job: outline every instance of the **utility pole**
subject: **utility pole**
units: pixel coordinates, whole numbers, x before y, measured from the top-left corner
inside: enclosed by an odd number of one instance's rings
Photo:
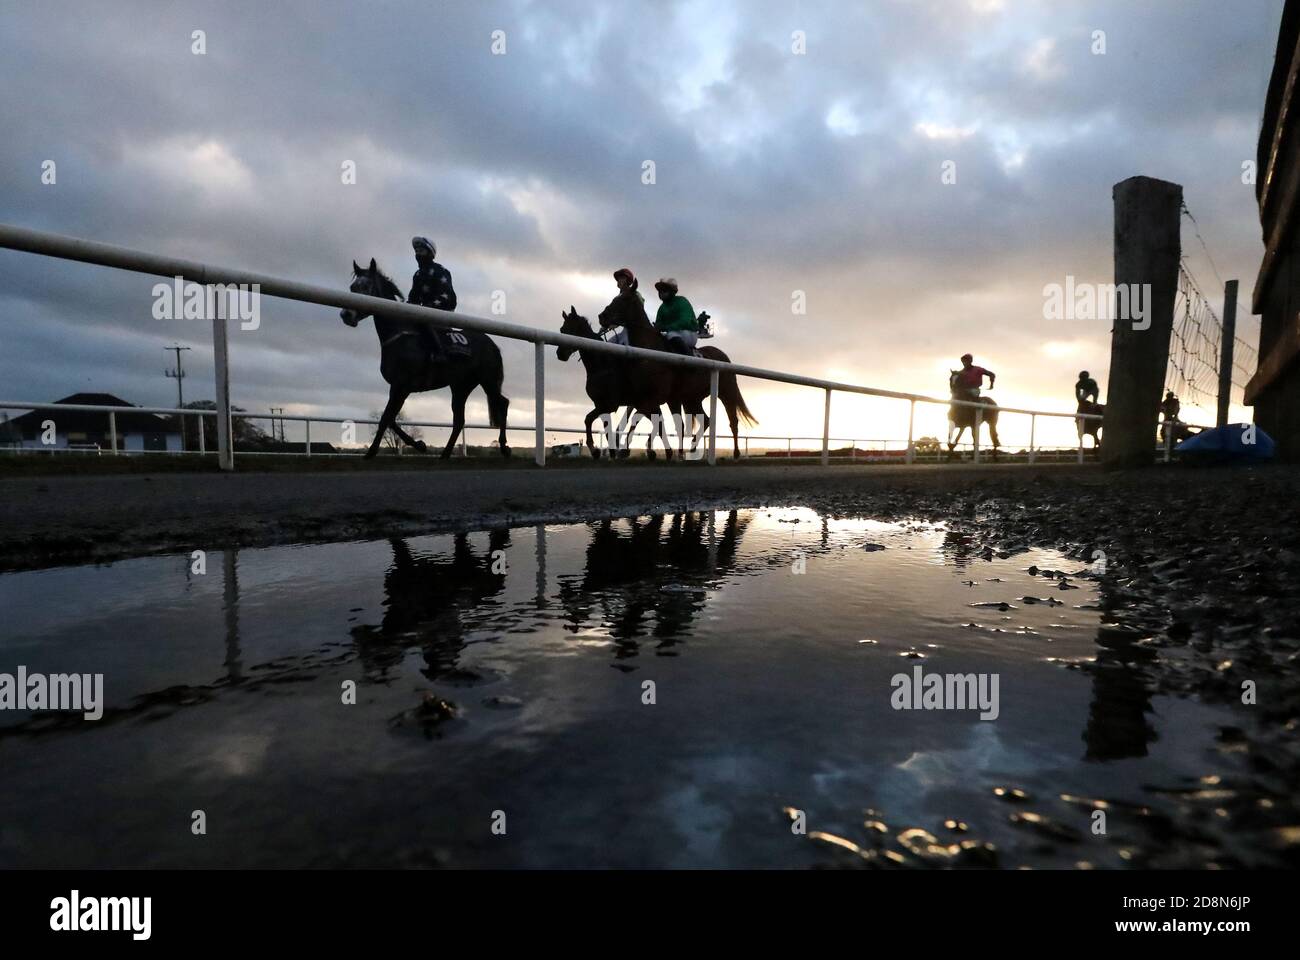
[[[176,379],[177,383],[178,394],[177,409],[183,409],[183,392],[182,381],[185,376],[180,355],[182,351],[188,351],[192,348],[178,345],[174,345],[162,349],[175,352],[176,356],[176,366],[175,370],[165,370],[164,372],[166,377]]]
[[[284,423],[283,419],[284,407],[269,407],[269,412],[273,415],[271,421],[271,433],[272,439],[284,440]],[[277,421],[276,414],[280,415]],[[278,436],[277,433],[277,422],[278,424]]]
[[[183,379],[185,375],[183,368],[181,356],[182,351],[189,351],[191,348],[176,344],[162,349],[175,352],[176,358],[176,367],[173,371],[164,370],[165,377],[176,379],[178,392],[177,409],[183,409]],[[183,414],[177,414],[181,429],[182,450],[186,449],[185,424],[185,418]],[[202,420],[200,416],[198,426],[202,431]]]

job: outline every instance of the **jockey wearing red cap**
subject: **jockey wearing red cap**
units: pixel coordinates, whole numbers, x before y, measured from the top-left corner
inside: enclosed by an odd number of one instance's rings
[[[631,269],[627,267],[621,267],[612,274],[618,286],[620,296],[634,294],[644,305],[644,296],[639,292],[637,279]],[[630,342],[626,328],[619,326],[611,337],[611,342],[626,345]]]
[[[990,390],[994,385],[996,376],[994,372],[973,364],[973,356],[968,353],[961,357],[962,369],[953,373],[950,378],[950,389],[955,396],[960,394],[962,399],[978,399],[983,383],[984,376],[988,376]]]

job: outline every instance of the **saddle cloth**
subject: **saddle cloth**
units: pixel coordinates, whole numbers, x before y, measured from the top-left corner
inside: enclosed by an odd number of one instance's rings
[[[460,360],[470,358],[471,350],[468,337],[459,329],[438,329],[434,328],[432,331],[444,355],[450,359]]]

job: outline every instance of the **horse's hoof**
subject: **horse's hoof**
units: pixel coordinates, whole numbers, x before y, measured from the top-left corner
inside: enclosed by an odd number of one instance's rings
[[[451,455],[450,451],[443,451],[440,455],[440,460],[446,460],[450,459]]]
[[[654,450],[647,450],[647,460],[656,460],[658,455]]]
[[[421,453],[426,453],[428,448],[426,443],[421,440],[416,440],[414,445],[417,450]]]
[[[599,449],[591,448],[590,450],[590,454],[593,459],[597,461],[601,460],[601,452]]]
[[[630,449],[622,449],[618,451],[618,459],[627,459],[630,455]]]
[[[508,446],[501,447],[501,452],[503,459],[510,459],[512,456],[512,449]]]

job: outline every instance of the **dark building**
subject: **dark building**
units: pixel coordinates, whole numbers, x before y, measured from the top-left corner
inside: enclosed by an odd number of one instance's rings
[[[1265,252],[1254,290],[1252,312],[1262,316],[1258,368],[1245,389],[1245,402],[1255,408],[1255,422],[1277,441],[1279,457],[1292,461],[1300,460],[1300,247],[1297,220],[1300,215],[1300,134],[1297,114],[1300,104],[1300,0],[1288,0],[1284,7],[1274,65],[1267,95],[1258,147],[1256,188]]]
[[[112,450],[108,412],[34,410],[9,420],[9,430],[20,438],[19,445],[26,448],[82,448],[97,447],[104,450]],[[118,411],[115,416],[118,449],[125,451],[178,451],[182,448],[180,432],[173,419],[153,414]],[[102,393],[78,393],[53,402],[57,404],[117,407],[128,407],[133,405],[113,395]],[[54,425],[54,443],[43,443],[45,421],[52,421]]]

